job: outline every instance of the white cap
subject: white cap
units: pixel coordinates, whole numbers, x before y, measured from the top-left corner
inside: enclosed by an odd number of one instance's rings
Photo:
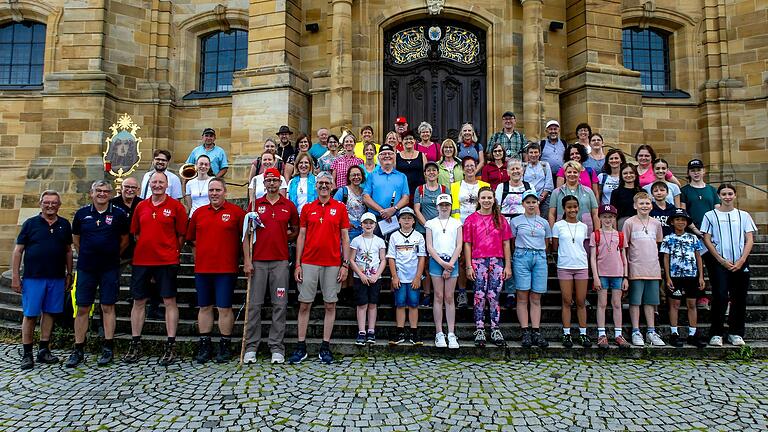
[[[363,222],[367,220],[373,221],[374,223],[376,222],[376,218],[374,214],[370,212],[367,212],[363,214],[360,219],[360,222]]]
[[[438,205],[444,203],[452,204],[452,200],[450,195],[444,193],[437,196],[436,200],[436,204]]]
[[[545,129],[548,128],[553,125],[560,127],[560,125],[558,121],[554,120],[549,120],[546,124]]]

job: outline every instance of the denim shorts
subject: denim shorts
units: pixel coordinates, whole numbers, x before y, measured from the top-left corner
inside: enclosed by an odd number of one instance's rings
[[[658,305],[660,302],[659,287],[660,280],[630,280],[629,285],[629,305]]]
[[[406,283],[400,282],[400,288],[394,290],[394,297],[395,307],[399,308],[404,307],[419,307],[420,289],[413,289],[412,283]]]
[[[538,294],[544,294],[547,290],[548,271],[547,262],[546,251],[542,250],[522,248],[516,248],[513,257],[513,267],[514,281],[516,289],[522,291],[531,291]]]
[[[622,287],[623,277],[602,277],[601,275],[600,280],[603,289],[620,290]]]
[[[436,277],[441,277],[443,273],[444,269],[437,261],[430,257],[429,260],[429,275]],[[458,277],[458,273],[459,263],[457,259],[452,272],[451,272],[450,278]],[[449,259],[444,259],[446,262],[450,260],[450,257],[446,257]]]

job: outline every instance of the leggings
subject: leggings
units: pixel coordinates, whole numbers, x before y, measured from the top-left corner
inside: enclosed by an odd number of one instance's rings
[[[490,313],[491,325],[492,330],[498,328],[500,315],[499,296],[501,290],[504,284],[502,280],[503,276],[504,261],[503,258],[492,258],[482,258],[472,259],[472,263],[475,273],[474,296],[474,317],[477,329],[484,329],[484,314],[486,299],[488,300]]]

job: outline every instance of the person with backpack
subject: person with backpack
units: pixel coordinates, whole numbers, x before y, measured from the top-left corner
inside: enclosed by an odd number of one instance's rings
[[[502,116],[502,121],[503,127],[501,131],[494,133],[487,143],[487,148],[493,148],[495,144],[501,144],[504,150],[507,159],[517,158],[518,159],[523,159],[524,147],[527,142],[525,134],[515,129],[516,123],[516,117],[514,113],[510,111],[506,111]]]
[[[545,129],[547,134],[546,138],[541,140],[540,143],[541,160],[547,163],[551,169],[551,173],[553,178],[563,164],[563,157],[567,143],[560,137],[560,125],[558,121],[554,120],[551,120],[546,123]]]
[[[346,206],[350,225],[349,232],[349,237],[350,241],[362,234],[361,219],[362,215],[368,210],[363,200],[363,186],[366,178],[364,170],[358,165],[353,165],[348,170],[346,176],[347,184],[337,189],[333,198]]]
[[[598,183],[597,173],[594,169],[584,166],[583,164],[587,157],[586,149],[579,143],[567,145],[564,155],[563,163],[573,160],[582,164],[582,170],[579,175],[579,182],[586,187],[592,190],[595,196],[597,197],[599,193],[597,185]],[[565,182],[564,169],[560,168],[556,174],[556,187],[562,186]]]
[[[508,173],[509,181],[497,185],[495,189],[495,198],[501,209],[501,213],[507,220],[511,224],[512,219],[523,213],[524,209],[522,201],[523,192],[530,190],[532,185],[522,180],[523,170],[521,160],[513,159],[508,162]],[[508,309],[514,306],[515,294],[515,287],[514,280],[511,278],[505,281],[504,289],[506,296],[504,303],[504,307]],[[486,167],[493,164],[489,163]]]
[[[264,152],[272,153],[276,162],[272,165],[276,167],[281,174],[284,172],[284,162],[281,157],[277,153],[277,143],[271,138],[266,138],[264,145]],[[252,161],[249,174],[249,183],[256,175],[263,174],[264,171],[269,168],[262,163],[262,157],[260,156]]]
[[[478,138],[472,124],[470,123],[465,123],[462,126],[459,138],[460,142],[457,157],[462,160],[468,156],[472,157],[475,161],[477,165],[477,172],[481,173],[482,169],[485,164],[484,148],[482,144],[478,142]]]
[[[537,143],[530,141],[526,147],[527,162],[524,166],[523,180],[528,182],[537,193],[539,198],[539,214],[546,218],[548,211],[548,198],[554,188],[551,170],[548,163],[540,160],[541,154],[541,146]]]
[[[414,195],[414,209],[416,220],[416,230],[423,235],[426,235],[426,222],[438,216],[437,199],[439,195],[447,193],[447,188],[438,183],[439,168],[435,162],[427,162],[424,168],[424,176],[426,180],[426,184],[417,186]],[[431,289],[431,282],[430,278],[425,278],[423,283],[422,296],[420,303],[422,306],[429,307],[432,302],[430,297]]]

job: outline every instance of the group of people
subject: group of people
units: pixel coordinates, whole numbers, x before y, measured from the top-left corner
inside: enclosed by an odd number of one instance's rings
[[[516,115],[507,111],[502,117],[504,128],[480,144],[471,124],[462,125],[459,141],[432,142],[432,126],[423,121],[414,132],[400,116],[383,144],[374,143],[372,127],[363,127],[360,141],[350,132],[339,138],[322,128],[314,145],[304,133],[293,144],[291,129],[283,125],[251,166],[248,204],[245,210],[227,201],[226,154],[215,145],[215,131],[208,128],[187,161],[194,161],[198,175],[184,184],[167,169],[171,156],[167,150],[155,150],[152,170],[139,182],[128,177],[115,198],[108,182],[96,180],[91,189],[91,204],[77,211],[71,223],[57,214],[61,199],[54,190],[41,194],[41,214],[26,221],[17,240],[12,269],[14,289],[22,291],[24,309],[22,369],[33,367],[32,335],[37,317],[42,314],[38,363],[58,362],[48,348],[52,313],[60,312],[73,267],[72,242],[77,250],[75,346],[66,366],[75,367],[83,361],[88,315],[99,286],[105,338],[99,366],[112,361],[120,261],[132,260],[132,340],[123,361],[139,361],[146,302],[155,293],[163,299],[168,340],[159,364],[173,363],[178,312],[175,299],[180,250],[186,241],[194,247],[200,342],[195,360],[227,362],[231,357],[232,299],[241,253],[249,287],[244,363],[255,363],[261,339],[261,309],[268,291],[273,308],[268,343],[272,364],[287,361],[283,340],[289,288],[294,279],[298,293],[298,344],[287,360],[295,364],[307,358],[306,336],[311,306],[320,288],[325,306],[323,337],[318,356],[325,364],[333,361],[330,343],[341,286],[352,285],[358,325],[357,345],[376,344],[376,320],[384,273],[388,270],[395,308],[396,329],[390,336],[389,344],[423,344],[418,327],[419,306],[433,306],[435,347],[457,348],[456,307],[467,307],[467,288],[474,288],[475,345],[506,345],[499,321],[503,292],[516,309],[524,347],[548,347],[548,341],[541,334],[541,296],[548,291],[548,261],[555,261],[562,301],[562,345],[588,347],[586,296],[589,289],[597,292],[597,346],[607,349],[606,314],[610,290],[614,343],[620,347],[666,344],[654,327],[661,298],[667,298],[671,328],[668,343],[706,345],[697,328],[696,302],[704,296],[704,266],[713,287],[709,345],[722,345],[728,304],[728,342],[743,346],[745,306],[750,273],[748,261],[757,228],[748,213],[735,208],[736,189],[728,183],[716,189],[705,183],[705,165],[697,158],[688,163],[688,183],[683,186],[648,144],[635,151],[636,166],[620,150],[605,150],[602,136],[583,123],[576,128],[577,142],[568,144],[560,137],[560,124],[553,119],[546,124],[547,137],[536,144],[516,129]],[[622,304],[628,296],[632,343],[622,336]],[[678,308],[684,298],[688,315],[688,334],[678,330]],[[214,304],[218,311],[219,348],[213,349]],[[575,304],[579,335],[571,337],[571,304]],[[641,309],[647,324],[645,339],[640,330]],[[22,255],[25,263],[23,284],[19,273]]]

